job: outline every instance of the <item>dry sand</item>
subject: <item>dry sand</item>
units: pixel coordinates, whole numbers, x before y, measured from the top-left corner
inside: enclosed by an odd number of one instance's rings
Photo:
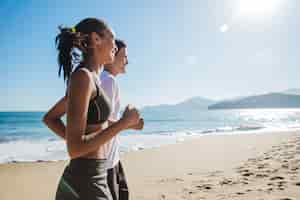
[[[168,145],[158,148],[126,153],[122,157],[130,189],[131,200],[162,200],[166,199],[173,200],[181,199],[194,200],[209,199],[216,200],[220,199],[274,200],[300,200],[300,131],[295,131],[285,132],[259,133],[232,135],[209,135],[186,141],[178,144]],[[0,165],[0,200],[13,200],[17,199],[34,200],[53,200],[58,182],[67,161],[59,162],[15,163]]]

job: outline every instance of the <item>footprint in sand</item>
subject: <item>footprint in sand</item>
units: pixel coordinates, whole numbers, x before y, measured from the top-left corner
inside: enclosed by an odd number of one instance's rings
[[[293,183],[295,184],[293,185],[300,186],[300,182],[295,182],[297,183]]]
[[[289,165],[287,164],[282,164],[281,167],[287,169],[289,168]]]
[[[271,177],[270,180],[283,180],[284,178],[285,177],[277,176],[273,176],[275,177]]]
[[[268,174],[277,172],[279,170],[275,169],[265,169],[267,170],[262,171]]]
[[[279,187],[276,189],[281,190],[285,190],[285,188],[283,187]]]
[[[268,156],[263,158],[265,159],[263,160],[269,160],[273,157]]]
[[[240,169],[239,167],[238,171],[237,169],[238,173],[246,173],[251,171],[249,169],[245,169],[241,167]]]
[[[223,171],[217,171],[219,170],[210,172],[207,176],[209,177],[213,177],[219,175],[223,173]]]
[[[250,158],[246,161],[251,162],[256,162],[260,159],[258,158]]]
[[[292,171],[296,171],[300,168],[298,166],[294,166],[292,167],[291,168]]]
[[[213,186],[212,184],[205,184],[201,185],[198,185],[195,187],[201,190],[210,190],[214,187]]]
[[[231,180],[226,178],[221,181],[219,181],[219,183],[221,186],[224,185],[232,185],[234,182]]]
[[[267,174],[256,174],[255,177],[259,178],[263,178],[268,177],[270,176]]]
[[[246,181],[241,181],[240,183],[244,185],[248,185],[250,183]]]
[[[165,178],[167,179],[162,179],[158,181],[159,183],[174,182],[184,182],[184,180],[180,178]]]
[[[246,172],[248,173],[243,173],[242,176],[246,177],[253,176],[255,174],[251,172]]]
[[[288,183],[285,181],[278,181],[280,182],[276,182],[275,185],[277,186],[276,189],[279,190],[285,190],[287,186],[286,184]]]
[[[263,169],[269,166],[269,164],[268,163],[264,163],[262,164],[258,164],[257,167],[259,169]]]
[[[288,186],[286,184],[288,183],[285,181],[280,181],[276,183],[277,185],[277,189],[282,190],[283,190]]]
[[[235,193],[238,195],[244,195],[246,193],[240,192]]]

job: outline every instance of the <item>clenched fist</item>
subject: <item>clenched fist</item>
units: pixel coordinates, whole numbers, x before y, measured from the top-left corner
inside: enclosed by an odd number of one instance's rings
[[[128,128],[129,128],[139,123],[140,115],[137,109],[134,107],[130,105],[127,105],[124,112],[123,113],[122,118],[120,118],[124,121]]]

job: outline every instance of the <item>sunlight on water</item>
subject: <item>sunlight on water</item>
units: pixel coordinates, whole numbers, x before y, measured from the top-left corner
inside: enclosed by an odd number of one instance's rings
[[[300,109],[243,109],[245,110],[240,110],[236,112],[237,116],[250,123],[258,123],[267,127],[289,127],[291,126],[296,127],[300,127],[299,118],[300,120]]]

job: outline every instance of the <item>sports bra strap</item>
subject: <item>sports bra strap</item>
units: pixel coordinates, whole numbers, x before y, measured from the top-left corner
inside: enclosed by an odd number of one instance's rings
[[[92,77],[93,77],[97,92],[96,90],[96,96],[99,96],[100,95],[99,86],[97,83],[97,80],[96,75],[95,77],[92,73]],[[91,72],[89,70],[81,65],[77,67],[74,71],[75,71],[79,69],[86,70],[84,71]],[[67,95],[68,90],[68,86],[67,85],[66,94]]]
[[[97,84],[97,80],[95,76],[93,76],[94,81],[96,88],[97,91],[96,96],[99,96],[100,91],[99,93],[100,88],[99,90],[99,85]]]

